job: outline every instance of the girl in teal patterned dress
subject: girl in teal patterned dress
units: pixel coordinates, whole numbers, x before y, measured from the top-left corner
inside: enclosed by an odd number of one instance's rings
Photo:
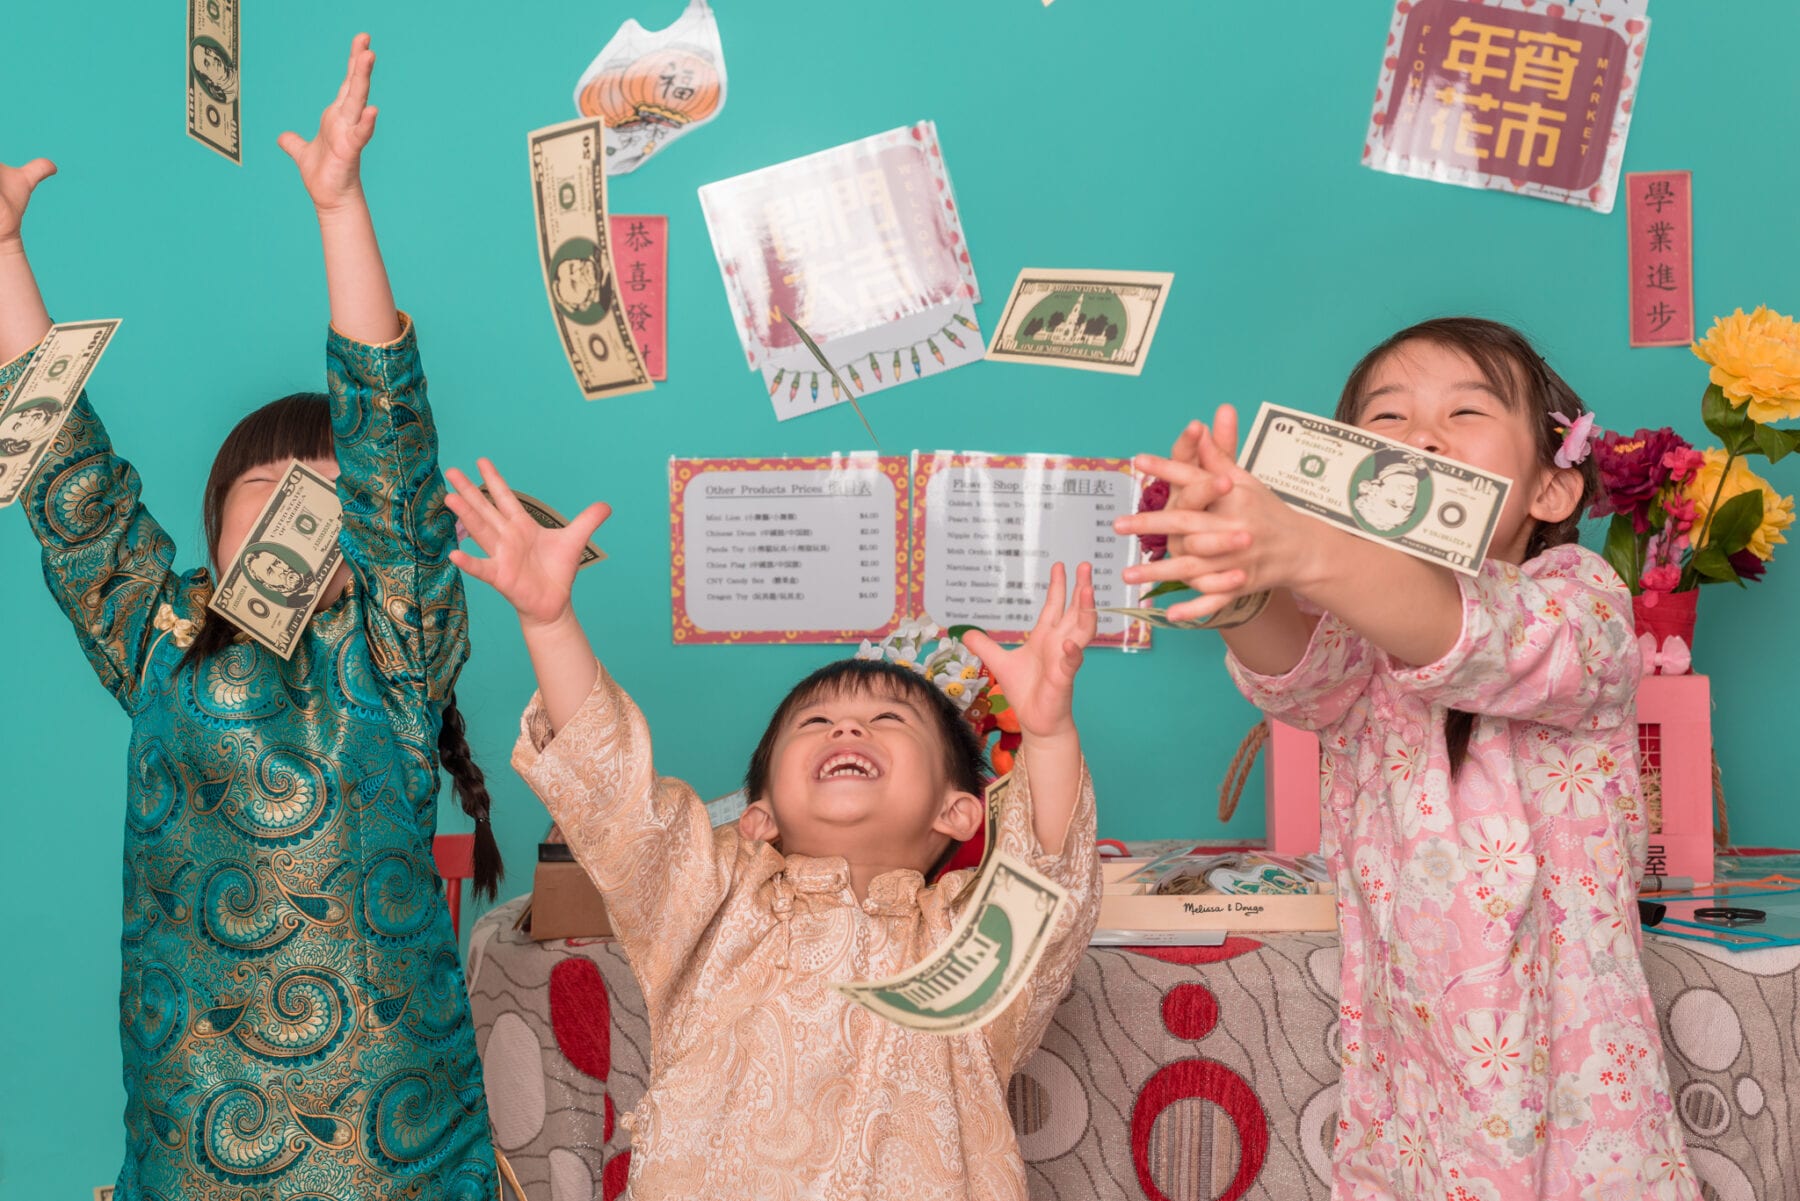
[[[140,503],[138,474],[117,454],[84,395],[20,497],[43,548],[44,575],[101,680],[130,716],[120,1000],[128,1146],[116,1193],[121,1201],[247,1201],[252,1198],[399,1198],[489,1201],[496,1193],[495,1158],[457,948],[432,857],[440,761],[455,774],[484,846],[477,863],[490,892],[498,869],[480,778],[468,759],[451,692],[468,647],[462,582],[446,558],[454,540],[412,327],[395,309],[357,172],[376,114],[365,105],[374,56],[359,37],[345,82],[313,141],[282,135],[319,213],[333,322],[326,353],[331,396],[291,396],[247,417],[221,449],[204,505],[212,561],[241,541],[290,456],[338,478],[345,565],[286,663],[205,609],[214,583],[207,569],[174,573],[172,542]],[[0,361],[0,401],[6,397],[50,323],[19,241],[19,221],[33,187],[55,169],[42,159],[17,170],[0,165]]]

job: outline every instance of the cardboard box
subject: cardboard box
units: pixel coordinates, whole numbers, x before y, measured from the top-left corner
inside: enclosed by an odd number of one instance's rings
[[[526,927],[531,938],[536,941],[568,938],[609,936],[612,932],[601,895],[581,865],[573,860],[563,843],[541,843]]]
[[[1316,885],[1319,891],[1303,895],[1233,895],[1214,893],[1158,896],[1150,893],[1151,884],[1126,879],[1152,861],[1139,857],[1103,861],[1103,890],[1099,926],[1107,929],[1157,930],[1219,929],[1238,932],[1336,931],[1337,925],[1335,889],[1329,883]]]

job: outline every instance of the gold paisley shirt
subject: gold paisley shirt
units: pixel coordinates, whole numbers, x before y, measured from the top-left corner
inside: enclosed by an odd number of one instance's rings
[[[280,1197],[491,1201],[496,1171],[461,967],[432,853],[440,770],[436,750],[443,707],[469,649],[461,577],[447,560],[455,522],[444,506],[433,425],[410,321],[396,342],[373,347],[330,334],[327,364],[351,590],[312,619],[287,663],[255,643],[236,643],[197,666],[180,663],[213,591],[207,571],[174,572],[174,544],[141,503],[138,473],[118,455],[84,393],[21,498],[42,549],[44,575],[100,680],[132,719],[126,788],[120,1012],[127,1154],[116,1183],[118,1201],[258,1201]],[[2,400],[30,356],[0,368]]]
[[[1071,895],[1035,976],[1002,1015],[978,1031],[950,1036],[909,1032],[846,1000],[831,984],[882,977],[912,966],[944,940],[967,899],[975,872],[953,871],[929,887],[915,870],[877,876],[861,902],[852,893],[845,859],[783,855],[766,843],[741,838],[734,825],[713,829],[700,799],[687,783],[655,774],[647,722],[603,669],[589,698],[564,729],[553,734],[537,697],[525,713],[512,762],[558,821],[573,852],[598,885],[647,1003],[652,1040],[651,1079],[632,1116],[631,1196],[637,1201],[739,1199],[845,1201],[1026,1198],[1025,1173],[1004,1098],[1014,1069],[1035,1049],[1072,979],[1098,915],[1100,883],[1092,786],[1084,765],[1078,800],[1059,855],[1047,854],[1036,838],[1023,759],[999,823],[998,845],[1064,885]]]

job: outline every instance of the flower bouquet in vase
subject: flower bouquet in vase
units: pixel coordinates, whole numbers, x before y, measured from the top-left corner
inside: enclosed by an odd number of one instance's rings
[[[1697,448],[1668,427],[1625,434],[1604,431],[1592,444],[1602,483],[1590,515],[1611,518],[1602,553],[1630,588],[1647,673],[1683,674],[1689,670],[1698,591],[1701,584],[1757,582],[1794,519],[1794,497],[1781,495],[1748,465],[1758,455],[1773,464],[1800,448],[1800,429],[1779,429],[1775,423],[1800,417],[1800,327],[1790,318],[1760,307],[1719,319],[1692,351],[1712,368],[1701,406],[1702,421],[1719,443]]]

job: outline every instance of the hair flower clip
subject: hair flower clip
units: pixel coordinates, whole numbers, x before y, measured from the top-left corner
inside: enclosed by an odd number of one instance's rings
[[[1574,418],[1569,417],[1559,412],[1554,412],[1549,415],[1559,424],[1557,428],[1564,436],[1562,445],[1554,455],[1554,463],[1560,468],[1572,468],[1583,462],[1590,455],[1595,416],[1592,412],[1585,412]]]

